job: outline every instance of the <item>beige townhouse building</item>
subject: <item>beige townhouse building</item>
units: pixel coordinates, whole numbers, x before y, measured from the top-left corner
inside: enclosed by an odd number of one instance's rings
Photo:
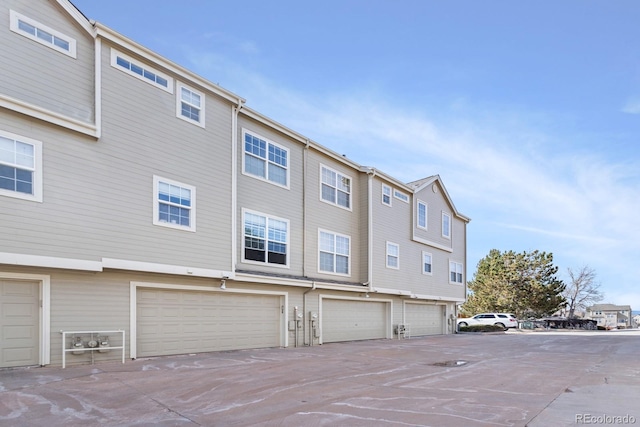
[[[351,340],[398,338],[398,327],[412,336],[455,333],[456,308],[466,297],[466,228],[470,218],[458,212],[438,174],[404,184],[375,167],[361,165],[250,108],[245,99],[203,78],[99,23],[88,19],[67,0],[7,0],[0,4],[0,49],[5,60],[0,67],[0,367],[73,364],[236,349],[314,345]]]

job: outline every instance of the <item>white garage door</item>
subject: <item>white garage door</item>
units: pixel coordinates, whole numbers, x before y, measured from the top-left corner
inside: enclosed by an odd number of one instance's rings
[[[39,282],[11,280],[0,279],[0,367],[11,367],[37,365],[39,361]]]
[[[323,343],[346,341],[387,338],[388,312],[386,302],[341,300],[337,299],[322,299],[322,322],[321,329]]]
[[[444,324],[443,310],[444,306],[409,303],[405,303],[405,320],[407,324],[409,324],[411,336],[418,336],[443,334],[443,322]]]
[[[153,356],[253,348],[276,347],[281,346],[281,304],[279,296],[254,295],[229,293],[150,289],[142,288],[137,291],[137,356]]]

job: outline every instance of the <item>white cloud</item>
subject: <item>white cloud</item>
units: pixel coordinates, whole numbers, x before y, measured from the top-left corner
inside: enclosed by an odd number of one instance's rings
[[[622,112],[632,114],[640,114],[640,99],[636,98],[631,98],[633,99],[628,100],[626,104],[622,107]]]
[[[634,293],[636,279],[640,274],[637,262],[640,246],[640,226],[635,216],[640,209],[638,163],[611,163],[605,153],[569,143],[544,128],[550,118],[509,111],[486,111],[482,116],[470,114],[474,109],[468,102],[453,101],[456,119],[446,118],[447,114],[431,114],[426,106],[405,106],[395,98],[372,92],[337,94],[296,93],[219,56],[195,53],[190,55],[196,69],[203,75],[214,74],[230,79],[229,88],[246,97],[250,106],[335,151],[346,155],[359,163],[376,167],[403,181],[410,181],[434,174],[441,175],[458,208],[480,224],[496,228],[495,242],[469,242],[470,253],[477,246],[487,245],[504,250],[513,249],[508,245],[521,245],[523,240],[536,244],[544,240],[546,248],[539,249],[554,252],[556,264],[562,269],[589,265],[597,271],[603,283],[603,290],[611,302],[620,303]],[[469,258],[469,269],[471,273],[477,260]],[[640,102],[636,105],[640,114]]]

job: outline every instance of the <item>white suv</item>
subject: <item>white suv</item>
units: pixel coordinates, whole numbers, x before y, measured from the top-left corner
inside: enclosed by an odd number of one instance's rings
[[[493,325],[498,326],[506,330],[509,328],[517,328],[518,324],[518,320],[513,314],[507,313],[481,313],[469,318],[463,318],[457,319],[457,323],[458,327],[464,327],[474,325]]]

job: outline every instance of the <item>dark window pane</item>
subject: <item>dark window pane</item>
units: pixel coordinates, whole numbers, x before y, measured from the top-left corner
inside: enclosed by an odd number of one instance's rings
[[[250,260],[256,261],[265,262],[265,251],[261,251],[253,249],[246,248],[245,251],[245,259]]]
[[[269,252],[269,263],[285,265],[286,263],[286,254],[283,254],[279,253]]]

